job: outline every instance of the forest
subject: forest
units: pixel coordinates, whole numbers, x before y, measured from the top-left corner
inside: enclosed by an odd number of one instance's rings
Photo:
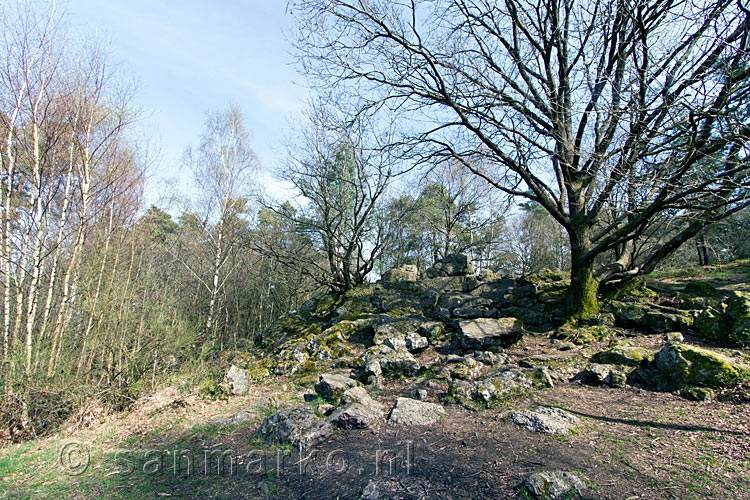
[[[287,6],[295,22],[292,38],[298,69],[312,93],[303,121],[289,125],[290,139],[281,165],[261,165],[240,107],[232,105],[206,113],[203,131],[183,154],[180,167],[190,172],[190,185],[154,204],[145,202],[156,154],[148,145],[129,76],[116,71],[100,45],[77,36],[66,17],[42,3],[3,4],[0,14],[0,250],[2,354],[0,415],[2,439],[21,441],[49,433],[89,400],[119,412],[164,383],[194,386],[218,375],[218,368],[239,351],[256,349],[275,320],[325,294],[341,294],[377,281],[389,270],[413,264],[420,273],[452,254],[469,255],[479,275],[517,278],[552,268],[570,274],[565,316],[573,322],[596,316],[605,296],[655,272],[715,265],[750,257],[750,68],[748,56],[750,13],[743,1],[491,1],[487,0],[393,1],[295,0]],[[260,183],[260,171],[270,171],[292,194],[282,196]]]

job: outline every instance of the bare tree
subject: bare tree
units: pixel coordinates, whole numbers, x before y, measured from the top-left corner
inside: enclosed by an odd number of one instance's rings
[[[452,157],[505,193],[537,202],[566,230],[570,244],[571,276],[568,313],[578,317],[598,310],[598,282],[617,282],[647,272],[707,224],[735,212],[748,204],[747,173],[748,124],[737,112],[747,104],[748,87],[747,43],[750,35],[748,11],[742,1],[716,0],[695,3],[687,0],[573,0],[569,1],[483,0],[396,1],[299,0],[292,3],[299,21],[297,45],[303,69],[355,116],[399,114],[402,151],[418,161],[430,162]],[[595,269],[596,259],[641,237],[655,219],[668,213],[672,231],[662,233],[639,258]]]

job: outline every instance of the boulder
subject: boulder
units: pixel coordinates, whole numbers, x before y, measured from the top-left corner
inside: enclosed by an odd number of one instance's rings
[[[479,379],[472,382],[458,380],[451,383],[447,394],[455,403],[469,404],[473,402],[489,403],[498,400],[505,400],[525,393],[533,387],[543,388],[552,386],[549,374],[545,368],[523,368],[509,365],[490,371]]]
[[[444,258],[438,261],[424,273],[429,278],[434,278],[444,276],[465,276],[474,274],[474,264],[470,257],[465,254],[456,253],[448,255]]]
[[[669,344],[660,350],[655,356],[653,363],[646,369],[641,371],[642,377],[648,382],[663,390],[673,390],[687,386],[698,386],[716,388],[731,387],[741,382],[750,380],[750,366],[737,362],[717,352],[684,344]]]
[[[502,353],[498,353],[489,351],[475,351],[474,356],[475,360],[487,365],[491,365],[491,366],[508,363],[508,356]]]
[[[558,408],[538,406],[533,409],[515,412],[508,414],[508,419],[513,423],[533,432],[548,434],[568,434],[570,430],[579,424],[580,420],[572,414]]]
[[[420,335],[415,332],[413,332],[406,335],[405,340],[405,348],[411,352],[419,351],[428,347],[428,341],[426,337]]]
[[[415,281],[419,279],[419,272],[416,265],[404,265],[390,269],[381,276],[381,281],[386,282],[409,281]]]
[[[497,310],[493,308],[488,309],[484,309],[468,306],[470,307],[459,307],[454,309],[452,313],[454,317],[468,319],[484,318],[491,317],[497,314]]]
[[[658,307],[643,303],[628,303],[612,301],[610,306],[613,310],[617,323],[627,327],[629,326],[639,328],[647,331],[664,332],[679,330],[683,330],[691,327],[694,322],[694,317],[686,311],[672,308],[662,307]]]
[[[301,447],[309,447],[329,437],[333,433],[333,428],[330,422],[316,415],[315,411],[308,405],[295,408],[275,413],[264,419],[257,433],[259,437],[268,443],[288,444]]]
[[[729,322],[721,311],[714,307],[709,306],[701,312],[694,323],[695,331],[700,337],[712,340],[726,340],[731,329]]]
[[[345,391],[341,398],[341,402],[344,406],[335,411],[330,415],[329,420],[338,427],[346,429],[361,428],[366,428],[378,420],[382,419],[385,415],[386,409],[384,405],[372,399],[368,392],[362,387],[357,386]]]
[[[231,365],[230,369],[225,376],[225,382],[228,386],[232,394],[238,395],[242,395],[247,393],[249,389],[248,376],[247,372],[243,369],[240,368],[235,365]]]
[[[633,346],[619,345],[597,353],[591,359],[596,363],[635,367],[641,366],[653,360],[654,353],[643,348]]]
[[[445,324],[441,321],[429,321],[421,324],[416,331],[417,334],[427,338],[428,340],[437,339],[442,336],[445,329]]]
[[[462,346],[466,349],[487,350],[490,348],[499,346],[506,347],[511,345],[521,338],[523,332],[522,325],[520,321],[514,318],[500,318],[496,319],[486,318],[478,318],[478,319],[459,321],[458,325],[460,333],[460,339]]]
[[[746,347],[750,346],[750,293],[746,292],[734,291],[730,297],[727,307],[727,315],[731,325],[727,340],[732,344]]]
[[[419,370],[420,365],[411,353],[405,349],[393,349],[384,344],[380,344],[369,348],[363,356],[363,369],[365,377],[372,376],[378,377],[382,375],[391,376],[401,375],[412,376]]]
[[[563,471],[550,471],[548,472],[539,472],[531,475],[524,480],[522,487],[535,498],[542,500],[551,500],[563,498],[569,499],[580,496],[585,487],[584,481],[574,473]]]
[[[319,377],[318,381],[315,385],[315,389],[318,395],[324,399],[331,402],[337,402],[342,396],[346,390],[358,385],[358,382],[346,376],[338,374],[324,374]]]
[[[409,398],[399,397],[389,415],[389,421],[395,424],[404,425],[430,425],[435,423],[446,413],[444,408],[439,404],[420,401]]]
[[[628,376],[614,365],[592,363],[575,377],[584,383],[592,385],[607,385],[613,387],[625,387]]]
[[[474,379],[481,375],[483,365],[471,358],[466,358],[465,360],[457,364],[451,370],[451,376],[453,379],[468,380]]]

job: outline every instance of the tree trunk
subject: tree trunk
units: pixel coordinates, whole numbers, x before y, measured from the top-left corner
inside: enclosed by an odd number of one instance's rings
[[[598,284],[593,267],[594,263],[589,254],[591,245],[588,227],[572,227],[568,229],[571,249],[571,282],[568,294],[568,317],[573,318],[582,318],[598,312],[598,299],[597,294]]]

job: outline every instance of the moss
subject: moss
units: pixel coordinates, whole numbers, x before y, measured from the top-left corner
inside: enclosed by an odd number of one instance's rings
[[[729,324],[721,312],[713,307],[709,307],[701,312],[694,324],[695,329],[697,334],[703,338],[715,340],[726,339],[729,333]]]
[[[222,386],[212,379],[207,379],[200,383],[198,390],[199,395],[205,398],[215,400],[219,399],[223,399],[229,396],[228,391]]]
[[[746,347],[750,346],[750,293],[734,291],[727,306],[727,315],[731,323],[731,328],[727,336],[727,340],[732,344]]]
[[[654,364],[659,373],[655,380],[657,384],[668,390],[686,386],[698,386],[716,388],[731,387],[741,382],[750,380],[750,367],[737,363],[720,353],[684,344],[665,346],[655,357]]]
[[[262,360],[258,360],[246,365],[245,369],[249,379],[258,381],[264,379],[270,375],[271,361],[270,359],[264,359]]]
[[[686,293],[698,296],[708,297],[712,297],[716,296],[720,293],[717,288],[709,283],[704,281],[692,281],[685,286],[684,291]]]
[[[562,326],[557,329],[553,337],[557,339],[567,340],[572,342],[576,345],[587,345],[591,343],[605,339],[615,334],[608,326],[604,325],[588,326],[584,327],[578,326],[580,322],[572,318]]]
[[[652,361],[654,357],[654,353],[643,348],[630,346],[615,346],[605,351],[601,351],[592,357],[592,362],[603,364],[611,364],[615,365],[636,367],[641,366]]]

